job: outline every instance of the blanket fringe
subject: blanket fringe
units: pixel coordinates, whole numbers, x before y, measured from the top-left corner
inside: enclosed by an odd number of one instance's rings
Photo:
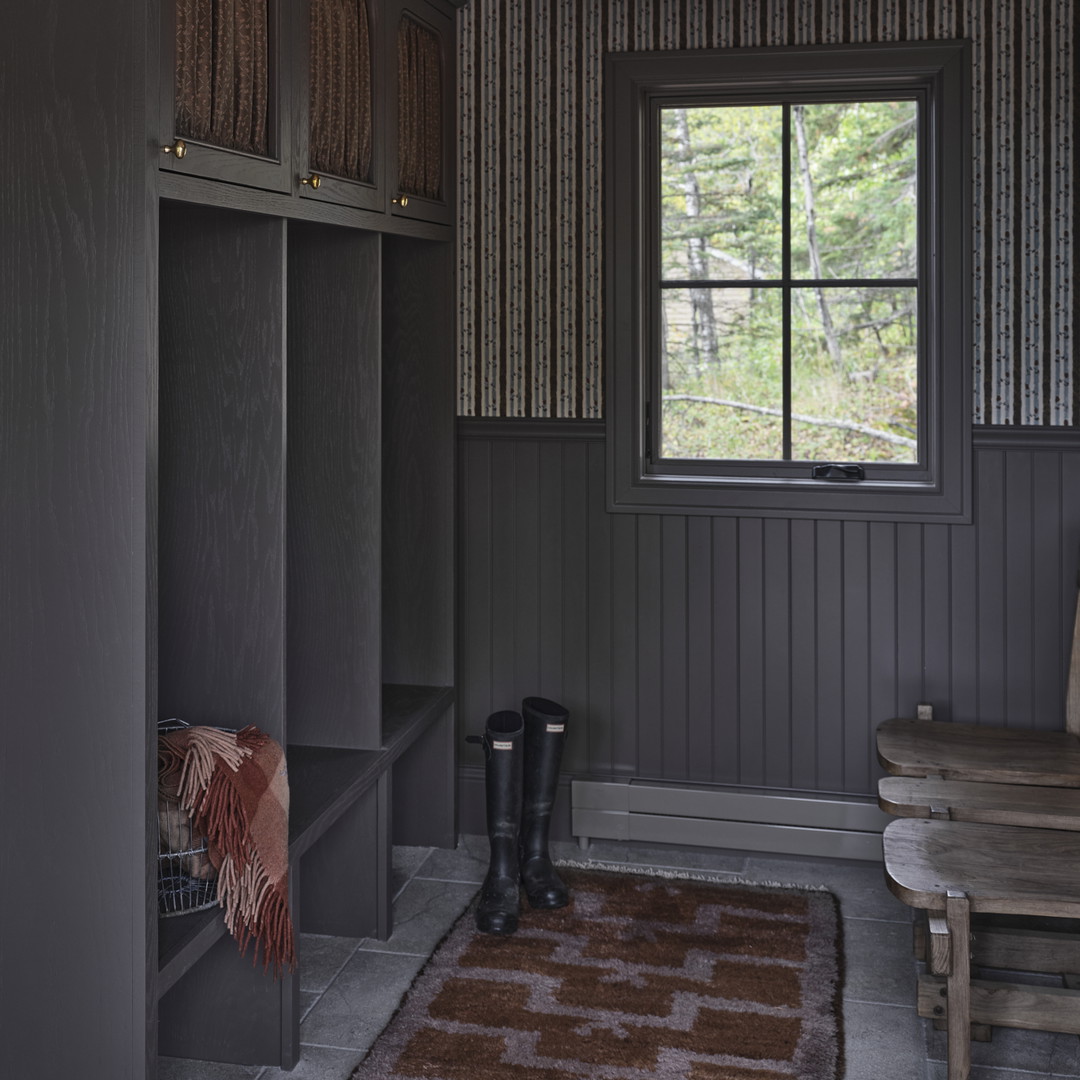
[[[262,952],[264,972],[273,966],[275,977],[296,968],[295,943],[288,903],[288,869],[279,880],[273,880],[251,839],[243,795],[238,786],[244,779],[237,775],[246,761],[272,741],[269,736],[251,724],[235,734],[207,727],[191,727],[178,734],[177,740],[159,739],[159,770],[162,784],[177,790],[181,807],[191,815],[195,828],[208,839],[210,860],[218,869],[218,894],[226,926],[244,955],[250,942],[254,942],[253,964]]]
[[[236,737],[230,733],[207,727],[198,729],[198,736],[189,739],[179,786],[181,800],[189,808],[194,805],[197,793],[206,791],[212,781],[216,765],[219,760],[236,772],[246,757],[251,757],[252,750],[239,744]]]
[[[205,831],[212,850],[236,857],[242,853],[245,836],[243,805],[240,795],[225,773],[219,770],[214,775],[209,784],[201,793],[201,797],[184,806],[193,812],[195,819]]]

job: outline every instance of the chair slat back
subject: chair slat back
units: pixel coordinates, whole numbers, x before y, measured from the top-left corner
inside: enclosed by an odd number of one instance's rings
[[[1078,584],[1077,600],[1068,672],[1066,700],[1065,730],[1072,734],[1080,737],[1080,584]]]

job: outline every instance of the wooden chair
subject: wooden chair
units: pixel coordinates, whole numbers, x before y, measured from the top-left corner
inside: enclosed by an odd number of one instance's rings
[[[887,826],[883,839],[888,885],[901,900],[927,912],[926,929],[916,928],[916,950],[931,972],[919,979],[918,1012],[948,1030],[949,1080],[965,1080],[970,1066],[970,1037],[989,1039],[991,1025],[1080,1033],[1080,980],[1070,973],[1080,972],[1080,935],[1061,929],[1050,931],[1030,925],[1004,926],[985,921],[992,915],[1074,917],[1080,909],[1080,883],[1074,870],[1080,827],[1080,599],[1078,595],[1068,681],[1064,731],[1012,730],[971,724],[934,722],[930,705],[919,706],[916,720],[893,719],[878,726],[878,760],[890,774],[879,782],[879,806],[902,819]],[[981,967],[1062,975],[1066,989],[1022,987],[970,979],[971,962]],[[988,913],[973,927],[971,914]]]
[[[972,913],[1080,918],[1080,870],[1077,832],[956,821],[901,819],[888,824],[883,835],[886,880],[891,891],[906,904],[929,912],[929,973],[918,978],[917,1014],[932,1019],[945,1018],[948,1044],[948,1080],[966,1080],[969,1075],[971,1024],[994,1025],[1080,1034],[1080,990],[1064,987],[1041,987],[971,979]],[[1024,931],[1014,940],[1007,929],[991,934],[997,953],[989,958],[991,966],[1057,973],[1080,970],[1080,935]]]
[[[937,778],[886,777],[879,781],[879,806],[896,817],[1010,826],[1010,833],[1020,829],[1080,832],[1080,788],[1072,789],[941,780]],[[1030,920],[1014,920],[1011,926],[977,915],[969,928],[971,962],[982,968],[1060,975],[1067,985],[1080,989],[1080,937],[1073,927],[1054,926],[1050,919],[1030,926]],[[939,975],[947,972],[948,967],[937,966],[944,932],[941,916],[926,910],[915,925],[915,955]],[[918,997],[921,1015],[934,1021],[935,1028],[947,1028],[940,1012],[940,1002],[927,1000],[931,992],[921,985]],[[976,1016],[971,1019],[971,1039],[987,1042],[991,1040],[991,1019]],[[935,833],[936,844],[963,845],[967,840],[966,833]],[[886,829],[888,852],[892,856],[897,834]],[[1042,832],[1033,833],[1035,844],[1041,843]],[[1043,1027],[1042,1023],[1033,1022],[1022,1026]],[[950,855],[950,865],[961,865]]]

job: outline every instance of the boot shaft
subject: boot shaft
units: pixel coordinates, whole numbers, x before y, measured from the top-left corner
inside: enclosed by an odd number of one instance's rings
[[[518,843],[521,820],[523,784],[524,732],[521,716],[512,710],[491,714],[488,719],[483,737],[478,740],[483,744],[486,760],[485,773],[487,822],[490,850],[489,866],[479,897],[475,917],[477,927],[481,932],[502,935],[515,933],[518,923],[519,883],[520,869]]]
[[[568,716],[567,710],[555,702],[541,698],[526,698],[522,704],[525,732],[524,790],[520,842],[521,875],[529,903],[534,908],[551,909],[565,906],[569,901],[568,891],[551,862],[548,848],[550,823],[557,789]]]
[[[520,828],[523,788],[523,770],[525,734],[521,716],[515,711],[500,711],[488,717],[483,742],[486,760],[485,769],[486,806],[488,833],[494,849],[495,840],[516,841]]]
[[[521,704],[524,722],[524,768],[521,846],[523,856],[547,855],[549,825],[558,784],[559,772],[566,734],[568,711],[558,703],[539,697],[526,697]]]

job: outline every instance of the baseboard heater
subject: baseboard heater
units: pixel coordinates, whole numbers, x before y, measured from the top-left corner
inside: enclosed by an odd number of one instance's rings
[[[881,861],[881,832],[890,819],[870,797],[712,785],[691,785],[638,778],[606,781],[573,780],[571,795],[572,832],[583,848],[594,838],[695,845],[724,849]]]

